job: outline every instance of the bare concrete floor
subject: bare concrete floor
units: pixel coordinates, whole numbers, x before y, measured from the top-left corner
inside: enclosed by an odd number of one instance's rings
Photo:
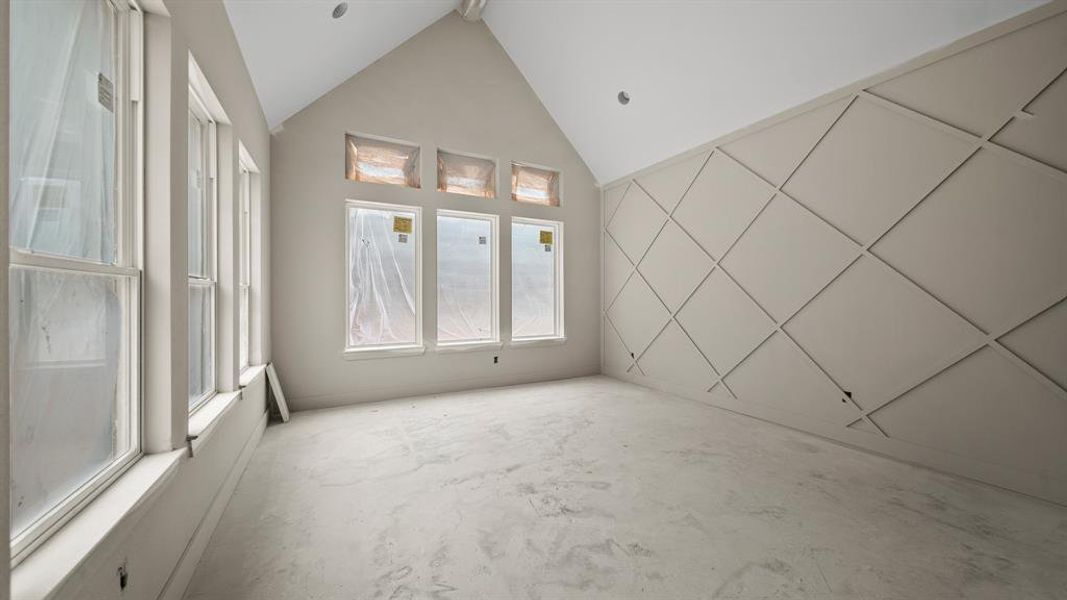
[[[1067,509],[848,449],[810,436],[607,378],[598,377],[519,387],[453,394],[297,414],[289,424],[269,427],[194,576],[187,599],[576,598],[1018,599],[1067,597]]]

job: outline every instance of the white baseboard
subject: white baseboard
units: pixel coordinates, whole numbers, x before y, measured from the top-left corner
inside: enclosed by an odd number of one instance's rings
[[[178,600],[182,599],[204,552],[240,479],[257,447],[267,425],[268,414],[264,413],[255,429],[249,437],[221,487],[216,494],[211,504],[170,576],[159,597],[160,600]]]

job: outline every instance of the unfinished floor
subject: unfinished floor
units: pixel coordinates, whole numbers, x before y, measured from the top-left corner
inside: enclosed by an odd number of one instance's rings
[[[590,378],[387,402],[296,414],[289,424],[269,428],[226,510],[188,590],[189,599],[568,598],[1022,599],[1067,597],[1067,509],[1023,496],[888,460],[763,422],[604,377]]]

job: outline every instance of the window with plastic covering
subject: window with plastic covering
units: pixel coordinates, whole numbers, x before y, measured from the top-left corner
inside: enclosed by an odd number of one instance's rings
[[[416,207],[350,200],[346,204],[346,242],[347,246],[346,275],[347,313],[346,352],[420,347],[422,343],[421,318],[421,210]]]
[[[205,106],[194,91],[190,90],[188,121],[188,299],[189,305],[188,328],[189,341],[188,345],[189,377],[188,403],[190,412],[195,411],[213,397],[216,391],[215,332],[216,304],[216,207],[215,194],[216,128]]]
[[[554,170],[518,163],[512,163],[512,201],[556,207],[560,206],[560,173]]]
[[[10,386],[10,539],[16,562],[57,529],[140,454],[138,325],[140,300],[139,203],[134,174],[137,167],[139,90],[132,85],[140,51],[130,33],[141,21],[130,5],[103,0],[10,3],[10,264],[9,268]]]
[[[420,150],[419,145],[383,140],[358,135],[346,134],[346,178],[354,181],[394,185],[412,188],[420,188],[420,177],[419,172]]]
[[[497,230],[498,218],[494,215],[449,211],[437,211],[437,340],[439,345],[459,344],[498,341]]]
[[[512,246],[512,340],[556,339],[564,337],[563,308],[563,224],[559,222],[514,217],[511,224]]]
[[[490,159],[438,150],[437,157],[438,191],[493,199],[496,195],[496,162]]]
[[[239,368],[243,370],[250,365],[251,347],[251,268],[252,250],[251,215],[252,174],[248,166],[242,162],[239,166],[239,307]]]

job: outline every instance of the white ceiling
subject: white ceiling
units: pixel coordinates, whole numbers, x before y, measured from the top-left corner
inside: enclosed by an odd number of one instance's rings
[[[606,1],[602,0],[490,0],[484,16],[487,24],[600,182],[608,182],[842,86],[888,68],[1045,2],[1041,0],[864,0],[768,0]],[[224,0],[269,122],[272,128],[454,8],[455,0],[349,0],[349,13],[338,22],[328,15],[336,0]],[[615,95],[624,88],[633,99],[628,106],[618,105]]]
[[[341,0],[223,0],[269,125],[273,128],[455,8],[457,0],[349,0],[348,12],[339,21],[331,18],[331,10]]]

